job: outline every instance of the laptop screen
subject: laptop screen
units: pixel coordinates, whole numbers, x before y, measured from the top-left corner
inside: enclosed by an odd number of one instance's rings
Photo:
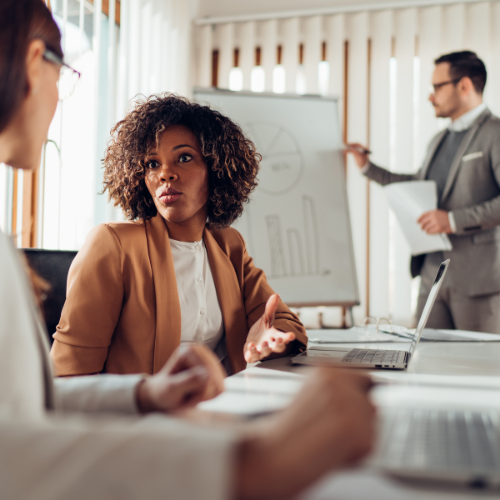
[[[426,324],[444,277],[446,273],[450,260],[448,259],[440,264],[438,271],[425,305],[410,346],[409,352],[412,355],[419,341],[424,328]]]

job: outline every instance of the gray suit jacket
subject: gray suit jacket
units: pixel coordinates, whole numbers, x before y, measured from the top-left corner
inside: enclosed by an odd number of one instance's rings
[[[448,284],[469,296],[475,296],[500,292],[500,119],[492,115],[489,110],[485,110],[477,119],[468,131],[457,151],[450,170],[442,198],[440,208],[453,213],[457,231],[449,236],[453,247],[452,251],[444,252],[444,257],[451,260],[447,278]],[[391,183],[425,179],[431,161],[446,131],[442,131],[431,140],[425,161],[417,173],[410,175],[392,173],[371,163],[365,175],[383,186]],[[419,275],[426,255],[413,257],[411,263],[412,277]]]

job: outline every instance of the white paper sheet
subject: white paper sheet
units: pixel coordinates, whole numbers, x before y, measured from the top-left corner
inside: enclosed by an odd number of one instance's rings
[[[348,329],[332,329],[306,330],[308,335],[309,342],[308,343],[310,349],[323,350],[330,350],[329,345],[349,343],[386,343],[394,342],[401,343],[410,342],[415,330],[396,325],[380,324],[377,332],[375,325],[371,324],[366,327],[366,331],[364,327],[355,327]],[[457,330],[441,330],[424,328],[421,339],[424,342],[500,342],[500,335],[491,333],[486,333]]]
[[[245,416],[251,416],[263,414],[283,409],[290,403],[295,395],[300,389],[304,382],[303,376],[299,374],[256,367],[250,367],[235,375],[225,379],[225,391],[214,399],[200,403],[197,408],[204,411]]]
[[[410,342],[410,339],[403,339],[381,331],[377,332],[374,325],[368,325],[366,330],[362,327],[355,327],[348,329],[332,329],[310,330],[306,330],[308,335],[308,347],[315,349],[325,347],[329,344],[346,343],[363,343],[372,342],[377,343],[384,342]]]
[[[417,222],[418,218],[424,213],[437,208],[437,196],[436,183],[433,181],[412,181],[408,182],[393,183],[384,187],[389,204],[395,215],[410,247],[412,256],[438,251],[452,250],[452,245],[447,235],[443,233],[441,234],[429,235],[422,230]]]

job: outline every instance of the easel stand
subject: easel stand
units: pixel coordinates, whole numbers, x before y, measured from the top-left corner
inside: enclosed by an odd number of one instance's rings
[[[288,307],[298,308],[302,308],[307,307],[311,308],[318,307],[342,307],[342,324],[341,328],[348,328],[354,326],[354,320],[353,307],[360,305],[359,302],[342,302],[316,303],[299,302],[301,303],[287,303]],[[323,325],[322,318],[322,313],[320,310],[319,314],[320,324]],[[325,328],[324,326],[321,327]]]

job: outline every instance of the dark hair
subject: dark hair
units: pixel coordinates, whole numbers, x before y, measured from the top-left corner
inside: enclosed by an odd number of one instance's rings
[[[138,102],[132,110],[111,131],[112,136],[108,144],[103,162],[104,166],[104,191],[108,190],[110,199],[114,200],[115,206],[120,205],[128,219],[147,219],[156,215],[157,210],[145,183],[145,170],[144,159],[151,145],[157,144],[161,133],[168,127],[174,125],[184,125],[197,137],[209,177],[208,222],[211,227],[222,228],[230,226],[243,212],[243,206],[257,185],[256,178],[261,158],[254,145],[243,133],[239,126],[227,117],[207,106],[201,105],[182,97],[166,93],[151,96]]]
[[[434,61],[435,64],[448,63],[450,64],[450,77],[454,80],[466,77],[470,78],[477,93],[482,94],[487,81],[487,72],[484,64],[482,60],[478,58],[477,54],[471,51],[461,51],[447,54],[441,56]]]
[[[63,54],[61,48],[61,33],[50,12],[42,0],[0,0],[0,133],[5,128],[25,98],[29,91],[26,72],[26,56],[30,42],[36,39],[42,40],[49,49],[62,58]]]

